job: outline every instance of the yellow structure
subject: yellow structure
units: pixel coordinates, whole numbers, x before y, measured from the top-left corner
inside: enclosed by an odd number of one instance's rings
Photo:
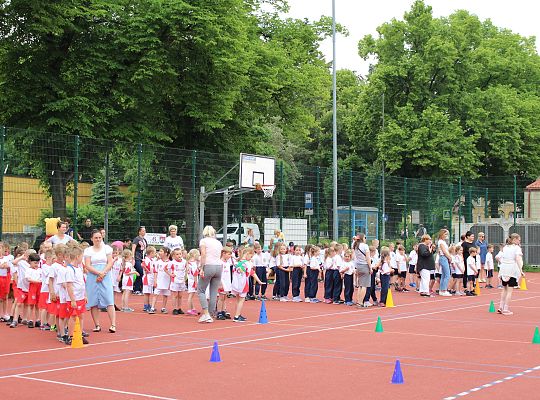
[[[40,185],[37,179],[26,177],[4,176],[4,189],[3,194],[4,198],[3,211],[3,232],[18,233],[23,232],[25,226],[34,226],[38,224],[41,211],[45,209],[52,209],[52,199],[46,193]],[[89,203],[90,199],[92,183],[79,183],[78,188],[78,204],[83,205]],[[66,205],[73,205],[73,196],[67,196]]]

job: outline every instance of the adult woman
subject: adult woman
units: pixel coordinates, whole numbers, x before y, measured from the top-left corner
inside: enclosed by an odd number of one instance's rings
[[[448,285],[450,278],[450,263],[451,257],[446,240],[448,240],[449,235],[449,231],[446,229],[441,229],[438,236],[438,240],[437,245],[439,257],[439,264],[441,268],[441,275],[439,291],[439,295],[444,296],[451,296],[451,293],[448,292]]]
[[[249,228],[248,227],[247,234],[246,238],[244,242],[244,243],[249,246],[253,246],[255,242],[254,232],[253,229]]]
[[[433,244],[430,236],[426,234],[422,236],[420,244],[418,246],[418,253],[417,270],[420,274],[421,279],[419,291],[421,296],[427,297],[431,297],[429,286],[431,277],[431,272],[435,270],[435,261],[433,256],[435,252],[435,247]]]
[[[213,313],[216,308],[216,301],[219,287],[221,283],[221,277],[222,269],[221,256],[222,244],[216,238],[216,230],[211,226],[206,226],[203,230],[203,239],[201,239],[199,246],[200,255],[199,274],[199,281],[197,287],[200,302],[202,309],[202,314],[198,321],[210,323],[214,320],[210,315],[209,310]],[[206,297],[206,289],[210,287],[209,293],[210,305]]]
[[[371,260],[369,247],[366,243],[366,239],[364,233],[359,233],[354,238],[353,246],[355,271],[357,275],[357,282],[359,286],[357,296],[358,307],[366,307],[370,305],[363,301],[366,294],[366,290],[371,287]]]
[[[484,232],[479,232],[478,234],[478,238],[474,244],[476,247],[480,249],[479,253],[480,255],[481,267],[478,281],[483,283],[486,282],[485,272],[484,271],[486,260],[488,244],[486,240],[485,241],[485,236]]]
[[[86,285],[86,289],[88,301],[86,306],[90,311],[95,327],[93,331],[97,333],[101,331],[99,308],[106,308],[110,322],[109,333],[116,333],[116,316],[115,312],[112,275],[111,271],[113,262],[112,259],[112,249],[103,243],[103,238],[99,230],[93,230],[91,238],[93,245],[84,250],[84,264],[87,272]]]
[[[59,232],[55,235],[46,240],[50,242],[53,246],[60,243],[62,244],[66,244],[70,241],[75,240],[70,236],[66,234],[66,233],[68,229],[68,225],[66,222],[62,221],[58,221],[57,225],[58,231]]]
[[[273,250],[273,246],[277,243],[286,241],[285,240],[284,235],[280,230],[281,229],[278,229],[274,230],[274,236],[270,239],[269,248]]]
[[[146,230],[144,226],[140,226],[138,230],[138,236],[133,240],[131,248],[135,262],[134,266],[139,275],[135,279],[133,287],[133,294],[142,294],[142,275],[143,277],[142,260],[144,259],[147,246],[147,242],[144,237],[146,234]]]
[[[465,232],[465,237],[462,242],[461,246],[463,250],[463,257],[465,264],[465,268],[463,280],[463,287],[466,288],[467,286],[467,277],[468,275],[467,260],[469,256],[469,250],[473,247],[475,247],[474,243],[474,235],[475,234],[470,231]]]
[[[503,287],[501,295],[500,305],[498,310],[499,314],[508,315],[514,314],[508,308],[512,296],[513,288],[518,286],[518,279],[524,275],[522,268],[523,268],[523,256],[520,244],[520,237],[517,233],[510,234],[510,244],[505,245],[501,252],[496,256],[499,263],[499,274]]]
[[[172,251],[172,250],[179,249],[183,250],[184,249],[184,245],[183,241],[181,237],[177,235],[178,229],[179,228],[175,225],[170,225],[169,228],[169,236],[166,237],[164,244],[164,246],[168,248]]]

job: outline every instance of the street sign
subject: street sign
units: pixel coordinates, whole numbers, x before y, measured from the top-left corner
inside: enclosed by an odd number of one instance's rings
[[[313,192],[305,192],[305,209],[313,209]]]
[[[313,213],[313,209],[305,209],[304,212],[304,216],[311,216],[315,213]]]
[[[443,220],[450,220],[451,218],[451,210],[443,210]]]
[[[412,210],[411,213],[412,224],[419,224],[420,222],[420,211],[418,210]]]

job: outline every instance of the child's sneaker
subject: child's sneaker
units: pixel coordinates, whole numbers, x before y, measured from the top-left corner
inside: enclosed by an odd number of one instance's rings
[[[148,312],[149,308],[149,305],[145,304],[143,307],[143,312]]]
[[[374,305],[368,301],[366,302],[364,302],[363,305],[365,307],[371,307]]]
[[[247,319],[241,315],[240,315],[236,317],[234,317],[233,321],[236,322],[246,322]]]
[[[231,314],[227,312],[224,312],[225,318],[227,319],[231,319]]]
[[[328,299],[325,299],[324,302],[326,304],[332,304],[332,300]]]
[[[186,313],[187,315],[191,315],[195,316],[200,314],[195,310],[193,309],[189,310],[187,310]],[[220,318],[219,318],[219,314],[222,312],[218,312],[218,317],[215,319],[222,319]],[[223,319],[225,319],[225,317],[223,314]]]
[[[322,301],[316,298],[311,298],[310,301],[310,303],[319,303]]]
[[[167,314],[167,309],[165,308],[161,308],[161,313],[166,314]]]
[[[43,331],[50,331],[50,325],[47,323],[43,325],[39,328]]]
[[[348,306],[352,306],[355,304],[352,302],[345,302],[345,305]]]
[[[11,328],[16,328],[18,324],[15,320],[13,321],[9,324],[10,329]]]
[[[177,310],[178,315],[183,315],[184,313],[184,311],[180,308],[178,309]]]
[[[27,323],[27,327],[30,328],[34,328],[34,322],[31,320],[30,319]]]
[[[173,309],[172,311],[172,315],[178,315],[178,310],[177,309]]]
[[[300,297],[293,297],[292,302],[293,302],[297,303],[302,301]]]
[[[311,302],[310,298],[305,298],[304,302],[309,303]]]
[[[53,325],[51,325],[49,330],[53,332],[56,332],[57,331],[57,327],[54,323]]]
[[[151,308],[148,310],[148,314],[155,314],[156,312],[155,308]]]
[[[261,300],[267,300],[267,297],[264,295],[262,295],[261,298]]]
[[[221,311],[217,313],[216,318],[218,320],[226,320],[225,313],[222,311]],[[189,312],[193,310],[188,310],[188,314],[192,315],[193,314],[189,314],[191,313]]]
[[[37,320],[34,325],[35,327],[36,328],[40,328],[41,326],[41,321]]]
[[[282,302],[289,302],[289,299],[285,297],[281,297],[279,301]]]

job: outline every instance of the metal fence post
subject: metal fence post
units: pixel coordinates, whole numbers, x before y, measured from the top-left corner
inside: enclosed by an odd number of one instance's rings
[[[349,188],[348,196],[349,208],[349,238],[348,236],[349,242],[355,232],[353,232],[353,227],[354,225],[352,208],[353,196],[353,173],[352,169],[349,169],[349,178],[348,182]],[[368,226],[366,226],[366,237],[368,230]]]
[[[382,203],[382,192],[381,188],[383,183],[383,175],[381,174],[378,179],[378,188],[377,193],[378,201],[377,208],[378,224],[381,228],[382,229],[377,229],[377,238],[380,242],[382,236],[383,238],[385,237],[380,235],[384,232],[384,217]]]
[[[3,125],[0,137],[0,240],[2,239],[3,231],[3,205],[4,181],[5,161],[4,157],[5,149],[5,141],[7,130],[8,129]]]
[[[109,207],[110,185],[110,153],[107,151],[105,158],[105,188],[104,197],[105,195],[104,202],[104,219],[105,237],[104,239],[107,243],[109,240]]]
[[[74,162],[74,168],[73,183],[74,187],[73,194],[73,222],[74,236],[77,237],[77,230],[78,222],[77,224],[78,214],[78,193],[79,171],[80,144],[80,138],[78,134],[75,137]]]
[[[138,149],[137,153],[138,157],[137,176],[137,227],[141,227],[141,206],[142,176],[142,145],[140,142],[138,145]]]
[[[451,183],[449,183],[450,203],[450,216],[448,228],[450,233],[450,237],[454,242],[459,241],[459,237],[456,241],[452,226],[453,218],[453,214],[454,202],[453,195],[454,185]],[[432,234],[434,234],[433,231]]]
[[[461,208],[462,188],[462,182],[461,177],[462,176],[458,177],[458,237],[461,237]]]
[[[513,218],[513,230],[515,233],[516,228],[516,224],[517,204],[517,178],[515,174],[513,177],[513,201],[514,205]]]
[[[429,232],[433,232],[433,217],[431,208],[432,196],[432,182],[428,180],[428,193],[427,200],[428,198],[427,208],[427,212],[429,220],[428,219],[429,225]]]
[[[192,166],[191,170],[192,198],[193,210],[192,213],[192,229],[191,246],[196,248],[197,244],[197,236],[203,232],[197,232],[196,216],[197,204],[196,179],[197,150],[192,150]],[[226,228],[225,226],[225,237],[227,237]]]
[[[242,238],[242,228],[243,208],[243,195],[242,192],[239,196],[239,208],[238,227],[238,240],[237,245],[240,246],[242,242],[241,238]]]
[[[316,208],[317,228],[316,233],[317,243],[319,243],[320,239],[320,168],[318,165],[316,168],[316,205],[315,203]]]
[[[486,220],[487,220],[489,216],[488,199],[489,189],[487,188],[485,188],[484,207],[484,215]]]
[[[280,231],[283,231],[283,223],[284,203],[284,186],[283,165],[283,161],[280,161],[279,167],[280,181],[280,216],[279,214],[280,223],[279,221],[280,227]]]
[[[408,234],[408,209],[407,200],[408,202],[407,195],[407,188],[408,180],[405,176],[404,181],[404,247],[406,247]]]

